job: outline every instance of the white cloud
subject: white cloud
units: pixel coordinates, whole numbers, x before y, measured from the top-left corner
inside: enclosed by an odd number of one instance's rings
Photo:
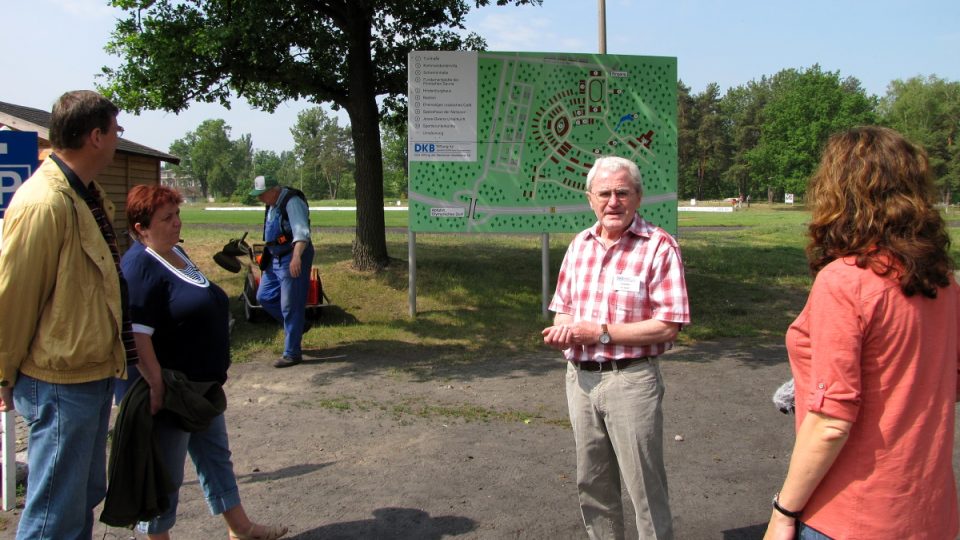
[[[529,10],[515,9],[511,10],[505,9],[495,13],[489,13],[480,17],[468,28],[486,38],[489,50],[520,51],[548,51],[587,52],[593,50],[575,32],[566,33],[564,29],[569,28],[569,24],[560,24],[551,19],[535,15]]]
[[[50,0],[56,9],[60,9],[69,14],[80,18],[89,19],[114,18],[123,12],[115,8],[108,6],[104,0]]]

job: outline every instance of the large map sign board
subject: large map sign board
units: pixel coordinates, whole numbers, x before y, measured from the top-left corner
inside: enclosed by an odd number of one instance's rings
[[[546,53],[413,51],[408,58],[408,123],[410,191],[408,200],[411,232],[539,233],[580,231],[597,221],[584,196],[586,175],[597,156],[616,155],[636,162],[643,177],[644,195],[640,212],[648,220],[676,234],[677,128],[676,59],[671,57]]]

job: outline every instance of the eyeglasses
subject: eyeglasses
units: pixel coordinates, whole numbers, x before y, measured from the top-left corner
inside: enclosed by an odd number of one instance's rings
[[[627,189],[619,189],[617,190],[604,190],[596,192],[590,192],[590,194],[597,198],[599,201],[604,202],[608,201],[613,195],[619,200],[626,200],[636,193],[635,191]]]
[[[117,126],[116,131],[118,137],[122,138],[124,134],[125,130],[122,126]]]

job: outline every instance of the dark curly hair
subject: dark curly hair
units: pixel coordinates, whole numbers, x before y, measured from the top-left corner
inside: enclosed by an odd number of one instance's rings
[[[948,253],[950,240],[940,213],[934,206],[934,193],[926,153],[894,130],[868,125],[836,134],[829,139],[818,168],[810,180],[808,192],[813,206],[808,232],[811,240],[806,249],[810,267],[814,274],[835,259],[853,256],[859,268],[869,267],[879,275],[893,275],[906,297],[919,293],[935,299],[939,288],[948,286],[954,265]]]

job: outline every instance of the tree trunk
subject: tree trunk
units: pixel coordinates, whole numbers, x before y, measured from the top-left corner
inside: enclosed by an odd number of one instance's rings
[[[379,112],[375,97],[374,70],[371,58],[371,21],[363,19],[372,17],[372,10],[368,14],[360,1],[349,8],[356,11],[350,18],[350,42],[347,61],[349,65],[348,81],[349,97],[345,107],[350,118],[356,159],[356,188],[357,218],[356,235],[352,246],[353,266],[360,270],[381,270],[389,264],[385,238],[385,223],[383,205],[383,177],[382,154],[380,143]]]
[[[328,182],[329,193],[332,200],[336,200],[339,190],[339,186],[342,180],[342,172],[335,175],[336,181]]]
[[[697,187],[696,191],[698,200],[702,200],[704,197],[704,178],[705,174],[704,165],[704,161],[701,157],[699,160],[698,158],[697,179]]]

